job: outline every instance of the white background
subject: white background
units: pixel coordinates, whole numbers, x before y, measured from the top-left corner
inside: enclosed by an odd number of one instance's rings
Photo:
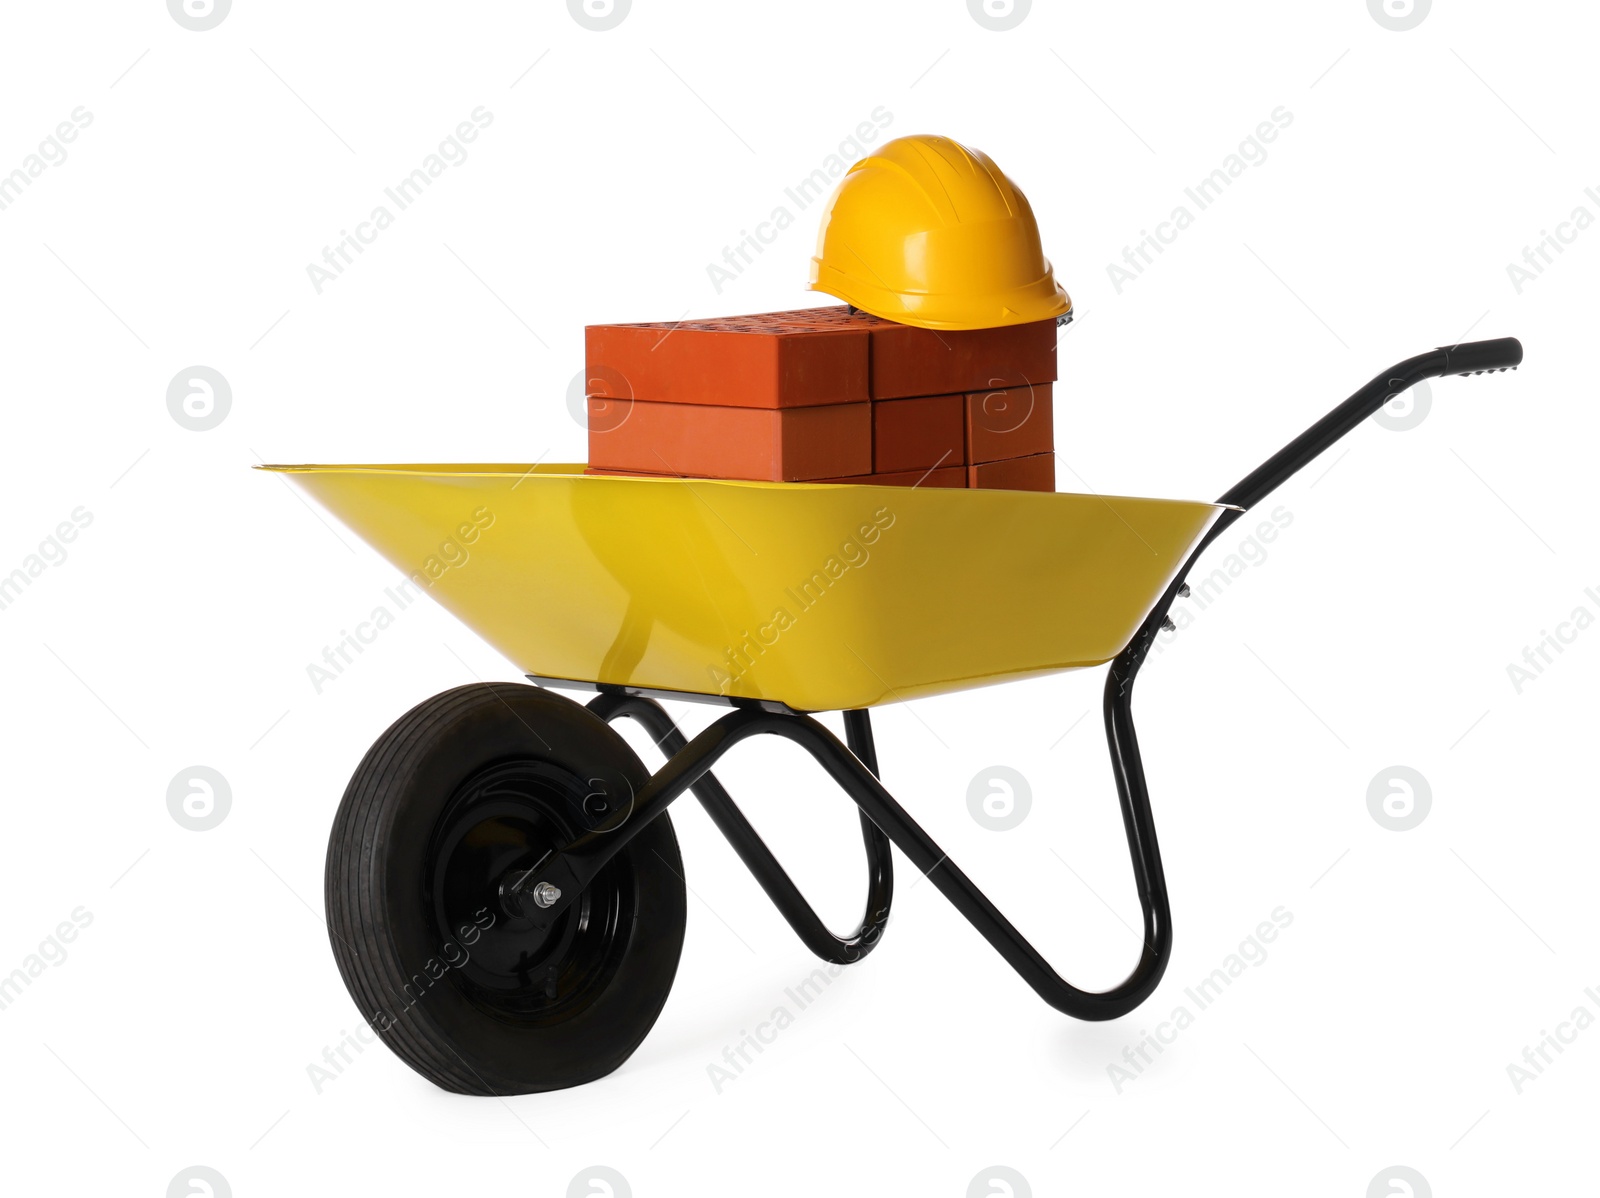
[[[144,2],[9,5],[0,42],[0,174],[18,167],[80,105],[93,121],[0,215],[7,406],[0,574],[19,567],[80,506],[93,520],[0,616],[8,758],[0,975],[22,966],[78,907],[93,919],[0,1015],[9,1189],[157,1196],[190,1164],[218,1169],[235,1194],[585,1193],[588,1166],[618,1169],[635,1195],[990,1192],[989,1166],[1017,1169],[1036,1193],[1389,1194],[1388,1166],[1409,1165],[1441,1194],[1570,1193],[1591,1185],[1600,1030],[1589,1029],[1519,1094],[1506,1069],[1600,986],[1592,888],[1596,631],[1586,629],[1520,694],[1506,668],[1581,605],[1600,616],[1600,559],[1592,539],[1597,232],[1585,231],[1519,293],[1506,268],[1581,205],[1598,216],[1591,6],[1443,1],[1410,32],[1385,29],[1359,0],[1312,4],[1042,4],[1009,32],[984,29],[961,3],[637,4],[610,32],[586,30],[559,4],[238,3],[215,29],[196,33]],[[1209,499],[1391,361],[1466,337],[1521,336],[1528,363],[1518,374],[1436,381],[1427,417],[1404,432],[1368,424],[1273,497],[1293,523],[1145,669],[1136,706],[1176,914],[1177,945],[1165,983],[1140,1013],[1100,1026],[1054,1014],[909,867],[882,950],[839,979],[719,1095],[706,1071],[816,966],[696,806],[674,810],[694,897],[679,980],[657,1027],[620,1072],[582,1089],[497,1102],[440,1093],[375,1046],[317,1091],[307,1069],[356,1024],[320,925],[324,841],[344,782],[367,745],[407,707],[442,688],[518,673],[440,609],[418,604],[320,695],[305,667],[380,600],[396,571],[254,461],[581,461],[585,436],[565,406],[586,324],[800,307],[817,214],[807,210],[719,295],[706,270],[881,105],[896,134],[939,131],[986,150],[1026,190],[1080,319],[1062,335],[1056,421],[1061,489]],[[1110,986],[1135,960],[1137,912],[1100,730],[1098,671],[884,709],[877,722],[885,778],[928,829],[1075,983]],[[853,811],[795,751],[762,742],[718,771],[836,927],[856,920],[863,886]],[[319,295],[305,269],[481,104],[494,117],[469,152]],[[1279,906],[1294,918],[1269,951],[1121,1092],[1106,1071]],[[1294,117],[1269,150],[1120,294],[1107,270],[1281,105]],[[967,812],[968,781],[1000,763],[1031,781],[1033,809],[1015,831],[986,831]],[[227,377],[233,407],[212,431],[189,432],[167,413],[168,382],[197,363]],[[233,804],[219,827],[194,833],[167,814],[167,784],[195,764],[222,772]],[[1368,814],[1368,785],[1398,763],[1428,779],[1433,807],[1415,830],[1392,832]]]

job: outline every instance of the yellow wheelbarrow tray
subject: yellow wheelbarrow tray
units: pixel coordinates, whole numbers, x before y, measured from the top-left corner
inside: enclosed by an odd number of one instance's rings
[[[285,472],[402,572],[416,590],[431,595],[529,676],[689,697],[756,701],[804,711],[855,709],[1022,676],[1103,664],[1120,652],[1195,545],[1224,509],[1212,504],[1076,494],[584,475],[582,465],[268,466]]]
[[[330,942],[348,989],[375,1030],[402,1059],[441,1087],[481,1095],[579,1085],[616,1069],[641,1042],[667,999],[684,935],[685,885],[667,807],[692,791],[805,944],[826,962],[852,964],[874,949],[887,923],[892,893],[892,842],[1049,1005],[1079,1019],[1106,1020],[1131,1012],[1156,990],[1172,950],[1170,907],[1131,710],[1133,683],[1199,555],[1236,519],[1397,395],[1427,378],[1513,369],[1523,360],[1512,338],[1443,347],[1391,366],[1211,504],[1094,495],[589,476],[575,465],[277,465],[407,575],[538,682],[598,690],[585,707],[540,686],[480,682],[434,696],[400,718],[368,752],[346,790],[329,844],[326,885]],[[1108,662],[1104,722],[1144,922],[1142,955],[1126,980],[1105,992],[1084,991],[1061,978],[881,784],[868,709],[876,704]],[[869,889],[861,925],[843,937],[826,927],[710,770],[736,744],[767,734],[801,745],[860,808]],[[689,742],[658,697],[710,700],[733,707]],[[668,760],[652,774],[609,725],[623,716],[641,722]],[[843,710],[844,744],[810,712]]]

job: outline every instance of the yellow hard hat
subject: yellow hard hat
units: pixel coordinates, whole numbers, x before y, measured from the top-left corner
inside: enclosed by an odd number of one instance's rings
[[[891,321],[935,329],[976,329],[1032,322],[1070,314],[1071,302],[1044,256],[1034,215],[1025,196],[986,154],[941,136],[920,135],[897,138],[852,166],[831,197],[823,215],[816,255],[812,258],[809,288],[831,294],[862,310]]]

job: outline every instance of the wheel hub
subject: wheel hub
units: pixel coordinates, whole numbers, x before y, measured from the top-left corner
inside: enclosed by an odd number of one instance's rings
[[[606,975],[622,945],[622,911],[629,896],[627,881],[620,871],[605,870],[551,921],[534,921],[531,908],[551,906],[561,895],[555,886],[543,882],[515,896],[508,885],[573,838],[575,821],[582,819],[587,788],[577,777],[540,761],[519,761],[490,766],[462,784],[440,815],[430,849],[424,895],[440,936],[437,957],[452,982],[501,1015],[536,1017],[581,1001]]]

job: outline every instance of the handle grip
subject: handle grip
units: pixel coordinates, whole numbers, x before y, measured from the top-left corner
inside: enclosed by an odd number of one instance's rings
[[[1444,375],[1466,375],[1515,369],[1523,361],[1523,349],[1519,340],[1510,337],[1472,342],[1467,342],[1448,347],[1440,347],[1446,361]]]

